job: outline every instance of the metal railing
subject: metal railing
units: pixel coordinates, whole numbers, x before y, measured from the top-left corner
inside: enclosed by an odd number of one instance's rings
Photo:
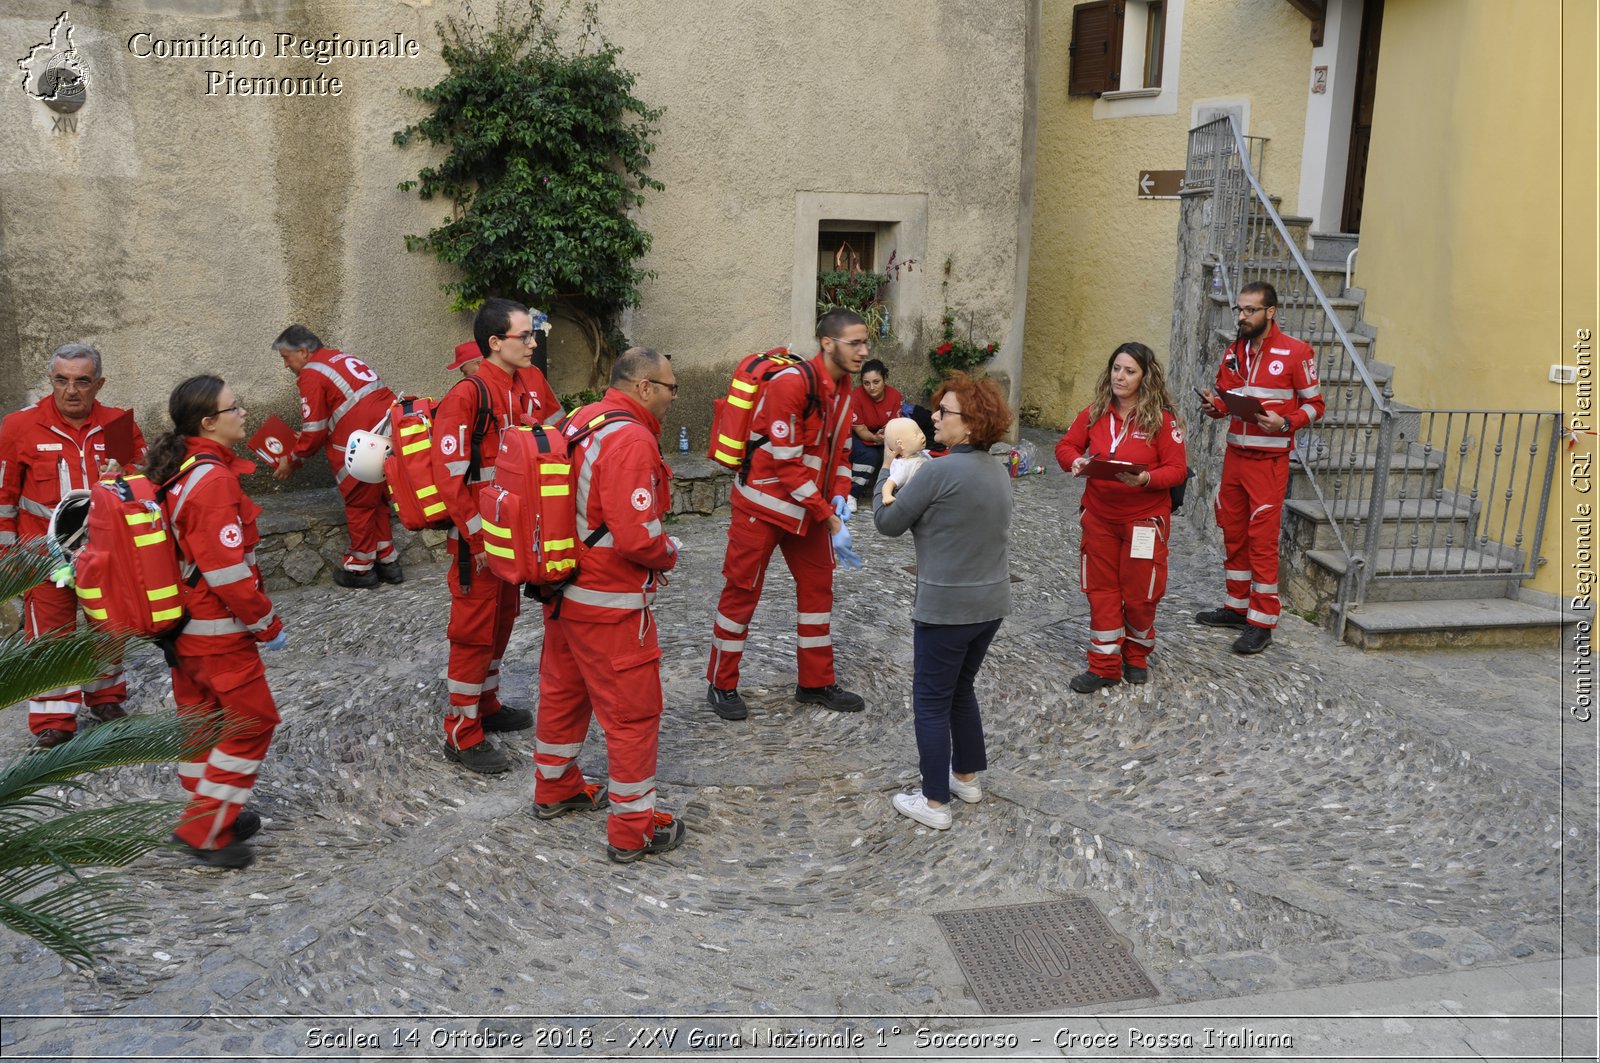
[[[1310,429],[1297,433],[1295,460],[1308,482],[1346,565],[1337,594],[1336,633],[1341,636],[1349,610],[1364,601],[1369,583],[1375,579],[1527,579],[1536,567],[1553,481],[1561,418],[1553,413],[1447,410],[1418,411],[1395,403],[1387,371],[1375,373],[1363,355],[1368,339],[1349,334],[1343,314],[1354,314],[1355,302],[1327,297],[1291,232],[1257,179],[1259,149],[1242,137],[1229,116],[1191,130],[1184,189],[1208,192],[1205,249],[1224,284],[1212,292],[1213,338],[1218,344],[1232,339],[1228,305],[1242,285],[1257,280],[1272,284],[1278,295],[1277,326],[1313,348],[1326,411]],[[1325,270],[1343,276],[1344,264]]]

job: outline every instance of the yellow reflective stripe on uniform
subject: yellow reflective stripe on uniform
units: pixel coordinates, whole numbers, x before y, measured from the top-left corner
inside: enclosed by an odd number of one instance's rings
[[[733,439],[719,433],[717,442],[719,446],[724,446],[740,450],[744,449],[745,445],[743,441]]]
[[[154,511],[144,511],[144,512],[124,514],[126,523],[130,525],[145,524],[152,523],[159,519],[159,514]]]
[[[424,423],[416,423],[411,425],[402,427],[399,434],[403,437],[425,432],[428,430],[428,424]]]
[[[515,554],[513,549],[506,547],[502,547],[485,540],[484,549],[487,553],[504,558],[509,559],[514,558]]]
[[[484,532],[490,534],[503,538],[509,538],[510,534],[509,529],[500,527],[484,519],[481,526]]]
[[[97,587],[91,587],[77,586],[76,591],[79,599],[98,599],[103,597],[103,590]]]
[[[167,536],[164,530],[133,537],[136,548],[155,544],[167,541]]]
[[[175,620],[182,616],[184,608],[180,607],[168,610],[152,611],[151,616],[153,621],[158,621]]]
[[[571,469],[570,464],[547,464],[541,468],[540,475],[566,476],[570,475]]]
[[[757,389],[757,384],[736,379],[731,382],[732,386],[749,393],[753,395]]]
[[[566,496],[571,494],[571,489],[570,484],[554,484],[541,486],[540,491],[541,496]]]
[[[178,595],[179,589],[177,585],[169,585],[169,586],[148,591],[147,598],[152,601],[159,601],[168,598],[174,597]]]
[[[754,400],[741,397],[730,394],[726,399],[727,403],[741,409],[751,409],[754,404]]]
[[[85,605],[82,609],[85,615],[96,620],[106,620],[108,617],[108,611],[93,609]]]
[[[431,485],[418,489],[415,493],[418,499],[430,497],[438,493],[438,489],[437,485]]]
[[[406,445],[401,448],[401,455],[407,455],[431,447],[431,438],[425,437],[420,440]]]
[[[549,540],[542,543],[545,550],[553,552],[558,550],[575,548],[576,544],[576,540],[570,537],[559,540]]]
[[[431,517],[444,510],[447,506],[441,501],[424,507],[424,515]]]
[[[547,562],[545,566],[547,570],[553,573],[562,571],[576,566],[576,559],[566,559],[568,560],[554,561]]]

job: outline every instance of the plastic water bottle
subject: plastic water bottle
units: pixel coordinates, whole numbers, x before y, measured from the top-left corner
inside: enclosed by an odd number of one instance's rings
[[[1214,294],[1221,295],[1224,291],[1222,272],[1220,264],[1214,264],[1211,290]]]
[[[689,435],[686,426],[680,426],[680,432],[678,438],[678,451],[682,454],[688,454],[690,449]]]

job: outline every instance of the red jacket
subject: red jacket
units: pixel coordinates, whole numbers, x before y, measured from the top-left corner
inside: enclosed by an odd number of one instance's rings
[[[383,420],[395,398],[393,391],[383,384],[376,372],[355,356],[327,348],[319,348],[298,374],[297,383],[301,396],[302,425],[291,458],[297,467],[320,447],[326,445],[326,454],[338,480],[342,482],[346,474],[343,466],[344,448],[352,432],[373,429]]]
[[[166,495],[164,506],[175,533],[185,575],[184,604],[190,618],[176,642],[179,652],[194,655],[222,653],[276,637],[283,627],[264,589],[254,551],[260,536],[255,523],[262,510],[243,492],[239,476],[255,470],[254,463],[239,458],[226,447],[205,438],[188,437],[185,460]],[[201,456],[218,459],[216,464],[195,462]],[[187,582],[198,569],[200,579],[191,587]]]
[[[853,427],[863,427],[875,433],[882,431],[889,420],[900,416],[904,398],[894,387],[885,385],[883,397],[875,402],[864,388],[855,389],[851,395],[850,409]]]
[[[1091,424],[1091,408],[1083,409],[1056,447],[1057,461],[1067,471],[1084,453],[1147,465],[1151,481],[1143,487],[1134,487],[1113,479],[1086,478],[1082,507],[1109,521],[1128,521],[1167,516],[1171,513],[1170,489],[1185,481],[1187,474],[1186,451],[1183,434],[1171,413],[1163,411],[1161,429],[1152,436],[1108,411]]]
[[[1254,423],[1234,416],[1230,421],[1227,436],[1227,445],[1286,454],[1292,446],[1292,431],[1308,426],[1323,415],[1325,408],[1318,379],[1314,352],[1310,346],[1283,333],[1273,321],[1252,355],[1245,340],[1237,340],[1226,349],[1216,377],[1216,391],[1235,390],[1260,400],[1267,411],[1277,413],[1289,422],[1288,431],[1272,434]]]
[[[751,454],[747,476],[735,484],[731,503],[735,512],[754,516],[793,533],[803,533],[809,519],[826,522],[833,513],[831,497],[849,494],[851,486],[849,452],[851,383],[848,375],[836,383],[830,377],[820,353],[810,362],[817,380],[818,404],[809,406],[807,376],[797,365],[781,370],[765,386],[752,419],[751,436],[767,440]]]
[[[65,490],[84,489],[100,478],[101,466],[106,462],[103,427],[127,411],[95,402],[83,427],[75,428],[62,419],[52,396],[46,396],[35,404],[6,416],[0,424],[0,548],[46,533],[51,515]],[[133,430],[135,464],[142,463],[147,446],[136,424]]]
[[[560,411],[546,381],[535,367],[519,370],[514,377],[486,358],[474,376],[488,388],[492,421],[479,449],[480,468],[477,480],[470,484],[464,479],[469,466],[473,426],[481,392],[471,379],[462,379],[447,392],[435,412],[432,454],[435,480],[447,510],[459,533],[468,541],[474,554],[482,550],[481,517],[477,499],[483,485],[493,479],[502,428],[542,423],[550,417],[550,406],[559,417]]]
[[[577,538],[582,542],[604,523],[608,531],[582,554],[576,577],[564,590],[560,616],[598,622],[613,622],[633,617],[652,602],[657,589],[657,573],[672,569],[678,556],[663,526],[670,509],[672,475],[659,450],[660,423],[635,399],[613,388],[599,401],[576,412],[572,424],[580,428],[602,414],[618,410],[633,416],[637,422],[616,421],[602,426],[580,442],[572,456],[576,482]]]

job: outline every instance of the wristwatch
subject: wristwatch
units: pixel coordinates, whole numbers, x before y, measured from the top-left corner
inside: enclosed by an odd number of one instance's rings
[[[1286,416],[1283,420],[1280,430],[1281,434],[1290,434],[1292,430],[1291,425]]]

